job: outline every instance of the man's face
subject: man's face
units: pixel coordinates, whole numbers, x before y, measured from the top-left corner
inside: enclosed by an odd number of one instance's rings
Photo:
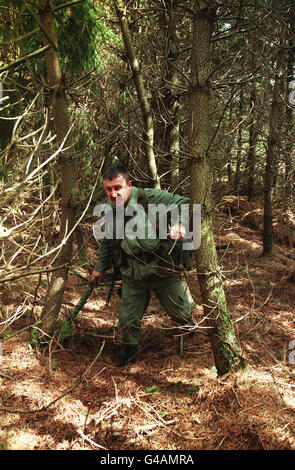
[[[112,203],[113,205],[118,206],[122,206],[128,202],[131,195],[132,187],[132,181],[126,182],[126,181],[123,175],[119,174],[119,175],[111,180],[107,179],[103,181],[105,191],[108,198]]]

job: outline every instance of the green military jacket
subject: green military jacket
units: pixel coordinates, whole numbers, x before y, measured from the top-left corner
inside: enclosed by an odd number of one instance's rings
[[[125,214],[132,208],[136,208],[138,204],[146,210],[136,214],[137,220],[144,232],[140,237],[133,237],[128,234],[126,224],[125,225],[126,230],[122,239],[109,239],[105,238],[101,240],[99,256],[95,268],[97,272],[104,272],[113,267],[119,268],[122,276],[138,280],[179,275],[181,271],[187,270],[191,269],[191,253],[186,250],[182,250],[182,243],[188,240],[181,240],[177,241],[167,238],[161,240],[154,230],[151,237],[151,231],[156,226],[149,224],[150,220],[148,216],[147,206],[151,204],[157,206],[161,204],[167,207],[173,205],[177,206],[179,215],[178,223],[181,223],[181,206],[184,204],[189,205],[189,199],[160,189],[148,188],[142,190],[132,186],[131,196],[125,208]],[[112,207],[115,223],[115,215],[116,209],[112,203],[108,200],[108,204]],[[131,224],[135,221],[134,217],[125,217]],[[116,227],[114,222],[114,234],[116,233]],[[158,219],[154,222],[158,224]]]

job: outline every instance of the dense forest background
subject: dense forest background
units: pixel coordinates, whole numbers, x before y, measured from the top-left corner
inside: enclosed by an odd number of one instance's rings
[[[295,423],[294,372],[295,208],[294,204],[295,4],[293,0],[273,1],[260,0],[200,1],[162,0],[98,1],[0,0],[0,232],[1,254],[0,277],[0,383],[1,389],[0,448],[10,449],[295,449]],[[194,268],[187,278],[196,301],[197,335],[189,338],[169,322],[154,298],[143,322],[143,352],[129,372],[118,370],[113,359],[116,347],[116,336],[99,337],[99,328],[115,325],[118,299],[115,291],[107,306],[108,284],[94,290],[78,317],[71,314],[85,290],[100,248],[93,236],[94,206],[105,199],[101,175],[103,168],[118,163],[127,166],[137,186],[160,188],[185,195],[202,207],[202,244],[194,255]]]

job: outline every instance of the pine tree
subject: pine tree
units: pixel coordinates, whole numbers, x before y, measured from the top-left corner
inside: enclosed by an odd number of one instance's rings
[[[190,123],[189,148],[191,155],[190,171],[191,175],[191,187],[190,191],[192,204],[201,204],[201,244],[196,253],[196,262],[205,318],[218,375],[222,375],[230,371],[236,362],[237,357],[241,357],[241,352],[235,332],[232,318],[227,308],[226,299],[213,236],[213,203],[211,193],[211,185],[212,177],[208,150],[211,136],[209,119],[210,99],[210,87],[209,78],[211,70],[211,40],[216,12],[216,6],[208,6],[206,2],[196,0],[194,11],[194,27],[192,49],[192,84],[190,92]]]

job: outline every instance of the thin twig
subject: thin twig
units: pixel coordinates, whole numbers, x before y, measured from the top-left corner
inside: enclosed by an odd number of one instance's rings
[[[9,69],[10,68],[15,67],[28,60],[44,52],[51,47],[50,45],[46,45],[46,46],[40,48],[31,53],[30,53],[19,59],[0,68],[0,73],[1,73]]]
[[[102,345],[98,353],[94,359],[91,363],[85,370],[81,376],[78,380],[76,384],[74,384],[71,388],[55,399],[46,405],[38,409],[28,410],[13,409],[9,408],[3,407],[0,408],[0,412],[6,412],[16,414],[23,414],[38,413],[42,412],[47,411],[50,406],[51,408],[51,406],[62,398],[70,393],[82,383],[84,379],[87,374],[91,369],[97,360],[100,356],[105,344],[105,341],[103,341]]]
[[[257,331],[256,335],[258,343],[260,343],[265,351],[269,354],[269,356],[273,359],[275,363],[281,367],[290,377],[294,379],[295,378],[295,374],[291,372],[291,370],[287,367],[282,364],[282,362],[277,359],[273,353],[268,347],[261,337]]]
[[[93,446],[99,448],[99,449],[108,450],[108,449],[100,445],[95,442],[90,438],[84,434],[81,430],[78,429],[77,432],[82,438],[84,440],[88,442]]]

